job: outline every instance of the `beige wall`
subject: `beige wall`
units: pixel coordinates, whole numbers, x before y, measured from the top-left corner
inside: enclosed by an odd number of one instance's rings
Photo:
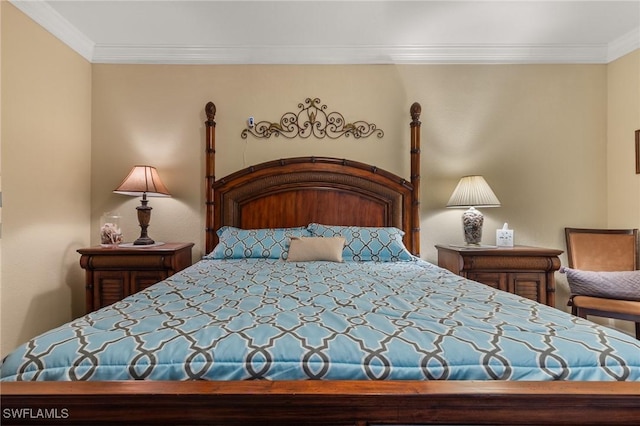
[[[640,129],[640,50],[635,51],[613,62],[608,66],[608,100],[607,167],[608,223],[610,227],[640,227],[640,174],[635,174],[635,143],[634,136],[635,130]]]
[[[640,174],[635,174],[635,130],[640,129],[640,49],[608,64],[608,92],[607,161],[607,185],[608,227],[615,228],[640,228]],[[606,320],[601,320],[602,323],[607,323],[632,333],[634,326],[629,322]]]
[[[83,312],[84,282],[75,250],[89,243],[90,189],[91,64],[52,36],[6,1],[1,3],[1,89],[3,207],[2,263],[1,348],[3,354],[34,335],[67,321]]]
[[[516,243],[564,249],[564,226],[637,226],[639,196],[630,202],[636,213],[624,207],[630,201],[611,187],[612,181],[626,179],[631,190],[638,191],[638,176],[617,177],[618,170],[630,168],[625,135],[619,137],[612,129],[610,116],[634,107],[637,118],[638,106],[625,90],[628,85],[638,87],[638,52],[609,65],[508,65],[250,66],[108,65],[87,63],[9,5],[2,4],[2,127],[5,197],[2,272],[2,351],[81,313],[84,293],[76,248],[97,242],[98,221],[103,212],[117,210],[123,215],[125,240],[131,241],[140,234],[134,211],[140,200],[111,193],[135,164],[147,163],[156,166],[174,198],[150,200],[153,211],[149,235],[160,241],[195,241],[194,261],[203,253],[204,104],[211,100],[217,104],[217,177],[221,177],[242,167],[285,156],[309,155],[345,157],[374,164],[409,178],[409,106],[415,101],[422,103],[422,257],[435,262],[434,244],[461,242],[460,210],[449,210],[444,207],[459,177],[472,173],[484,174],[502,202],[501,208],[485,209],[485,243],[495,242],[495,229],[507,221],[515,231]],[[350,121],[361,119],[375,124],[386,133],[383,139],[304,140],[239,138],[249,116],[274,122],[309,97],[319,97],[329,111],[339,111]],[[558,275],[558,308],[565,308],[567,294],[566,281]],[[47,179],[36,180],[25,177],[34,167]],[[624,120],[625,126],[637,126],[632,117]],[[624,208],[628,215],[617,215]]]

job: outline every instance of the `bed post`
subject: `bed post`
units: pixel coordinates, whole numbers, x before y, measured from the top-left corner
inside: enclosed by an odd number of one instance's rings
[[[205,122],[206,128],[206,158],[205,162],[206,200],[206,221],[205,225],[206,229],[205,254],[207,254],[213,250],[215,243],[215,232],[213,220],[214,216],[213,210],[214,206],[214,192],[213,185],[215,181],[215,131],[216,123],[214,119],[216,111],[216,105],[212,102],[208,102],[205,107],[205,111],[207,118]]]
[[[420,255],[420,138],[421,122],[419,121],[421,112],[421,106],[417,101],[411,105],[410,112],[412,120],[411,125],[411,183],[413,187],[411,205],[411,234],[412,254],[419,257]]]

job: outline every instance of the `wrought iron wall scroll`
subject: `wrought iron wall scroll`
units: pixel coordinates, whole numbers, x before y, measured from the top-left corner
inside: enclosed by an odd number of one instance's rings
[[[336,139],[342,136],[348,137],[352,136],[357,139],[365,138],[374,134],[381,139],[385,133],[374,124],[363,121],[346,122],[343,115],[338,112],[326,112],[327,106],[321,103],[320,98],[307,98],[304,102],[298,104],[299,112],[288,112],[282,115],[279,122],[262,121],[255,123],[253,127],[248,127],[242,131],[241,136],[244,140],[250,134],[258,138],[269,138],[273,135],[277,137],[281,135],[289,139],[297,137],[306,139],[312,136],[320,139],[325,138]]]

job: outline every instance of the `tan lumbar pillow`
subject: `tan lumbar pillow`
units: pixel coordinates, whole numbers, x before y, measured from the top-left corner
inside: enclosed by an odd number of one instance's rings
[[[319,261],[343,262],[342,254],[346,239],[343,237],[339,236],[337,237],[291,237],[287,261],[292,262]]]

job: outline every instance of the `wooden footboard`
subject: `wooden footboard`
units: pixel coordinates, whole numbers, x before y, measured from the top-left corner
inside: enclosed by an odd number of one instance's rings
[[[640,383],[580,382],[398,382],[312,381],[280,382],[258,381],[226,382],[46,382],[2,383],[2,425],[23,424],[174,424],[242,425],[255,424],[302,425],[449,424],[539,425],[632,424],[640,423]]]

